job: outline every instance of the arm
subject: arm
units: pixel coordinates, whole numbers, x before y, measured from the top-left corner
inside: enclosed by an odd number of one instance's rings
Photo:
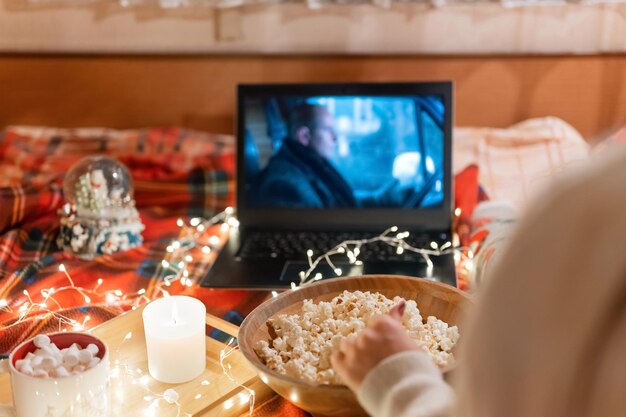
[[[383,360],[367,374],[360,387],[356,392],[358,400],[367,412],[374,417],[442,417],[450,415],[450,409],[454,401],[454,394],[451,388],[445,383],[439,370],[426,353],[415,351],[405,351],[393,355]]]

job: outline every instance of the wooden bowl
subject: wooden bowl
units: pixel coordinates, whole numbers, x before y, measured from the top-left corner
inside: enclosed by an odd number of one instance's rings
[[[248,315],[241,325],[238,340],[241,351],[249,362],[253,365],[262,381],[283,397],[317,417],[354,417],[367,415],[359,405],[354,394],[347,387],[340,385],[313,385],[304,381],[283,375],[266,367],[256,353],[253,348],[259,340],[270,340],[266,321],[279,314],[300,314],[303,300],[312,298],[314,302],[330,300],[345,290],[352,291],[356,290],[378,292],[389,298],[397,296],[416,301],[422,317],[433,315],[449,324],[458,326],[468,305],[468,296],[463,292],[448,285],[413,277],[378,275],[368,275],[359,277],[339,278],[321,281],[301,288],[295,291],[287,291],[263,303]],[[464,332],[459,328],[462,338]]]

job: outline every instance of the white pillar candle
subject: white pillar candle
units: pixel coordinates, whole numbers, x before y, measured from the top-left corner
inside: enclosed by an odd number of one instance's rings
[[[197,299],[185,296],[173,296],[155,300],[146,306],[143,312],[143,319],[147,350],[149,372],[153,378],[159,381],[169,383],[181,383],[189,381],[199,376],[204,370],[206,366],[206,352],[205,325],[206,309],[203,303]]]

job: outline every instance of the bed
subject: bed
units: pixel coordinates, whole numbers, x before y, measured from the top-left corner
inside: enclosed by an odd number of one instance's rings
[[[0,354],[9,351],[16,343],[37,332],[56,330],[60,324],[56,317],[31,307],[22,318],[19,309],[26,302],[37,303],[48,288],[67,286],[67,277],[58,265],[64,264],[77,286],[93,288],[101,277],[100,291],[120,289],[129,294],[144,291],[140,302],[162,295],[163,260],[168,258],[167,246],[181,234],[178,218],[208,217],[234,203],[234,115],[236,83],[293,82],[455,80],[455,126],[454,138],[455,204],[462,214],[456,229],[469,240],[472,209],[483,199],[503,199],[521,208],[533,195],[532,189],[568,164],[587,158],[590,145],[609,136],[626,143],[623,132],[615,134],[626,121],[626,55],[566,56],[438,56],[194,56],[0,55],[0,88],[2,92],[0,157],[2,207],[0,211],[0,299],[5,300],[0,317]],[[143,247],[85,262],[58,251],[55,242],[58,225],[57,211],[63,203],[61,184],[65,170],[80,157],[98,152],[116,157],[130,167],[135,183],[135,197],[146,228]],[[269,294],[263,292],[204,290],[193,284],[213,259],[214,253],[199,256],[192,269],[189,284],[174,286],[170,292],[194,295],[207,304],[208,311],[236,323]],[[55,310],[89,328],[137,305],[111,302],[104,297],[89,299],[71,289],[58,295]],[[272,415],[300,415],[300,411],[276,401],[272,406],[281,410]],[[222,240],[225,234],[217,227],[209,231]]]

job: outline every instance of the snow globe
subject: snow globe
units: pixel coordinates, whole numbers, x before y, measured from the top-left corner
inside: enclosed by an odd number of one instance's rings
[[[102,156],[91,156],[78,161],[66,174],[63,186],[63,190],[66,203],[60,210],[61,225],[58,244],[65,252],[72,253],[83,259],[91,259],[99,255],[113,253],[141,245],[143,240],[141,233],[144,229],[133,196],[134,191],[131,176],[127,168],[117,160]]]

